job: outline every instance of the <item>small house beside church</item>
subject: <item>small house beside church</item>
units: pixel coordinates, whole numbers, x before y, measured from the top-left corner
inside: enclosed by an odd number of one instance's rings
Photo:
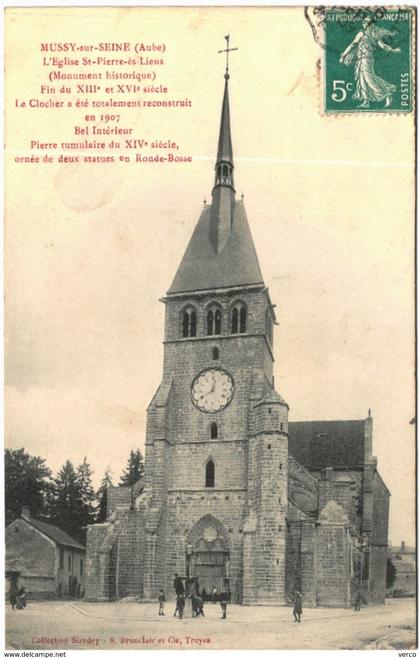
[[[17,519],[7,526],[5,533],[6,553],[6,596],[24,586],[29,598],[81,597],[84,591],[85,547],[78,542],[58,527],[31,517],[30,507],[23,507],[21,517]]]

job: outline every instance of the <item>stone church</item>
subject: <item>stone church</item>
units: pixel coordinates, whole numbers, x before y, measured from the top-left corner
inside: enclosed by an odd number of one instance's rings
[[[284,605],[296,589],[301,590],[305,606],[349,606],[358,590],[370,601],[384,602],[388,533],[389,492],[380,476],[372,449],[372,418],[344,421],[288,422],[289,406],[273,385],[275,311],[262,276],[242,198],[236,199],[229,105],[229,74],[226,70],[212,201],[204,207],[165,299],[164,365],[161,383],[149,405],[145,452],[145,478],[132,488],[114,487],[109,489],[107,522],[88,527],[85,599],[101,601],[132,595],[145,600],[156,600],[160,587],[171,598],[174,573],[199,579],[200,587],[210,591],[228,582],[232,603]]]

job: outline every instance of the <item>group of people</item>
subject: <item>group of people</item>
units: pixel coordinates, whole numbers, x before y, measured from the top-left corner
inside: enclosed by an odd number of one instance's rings
[[[194,579],[193,586],[193,591],[191,595],[192,607],[192,617],[204,616],[204,600],[210,600],[214,603],[219,602],[222,610],[222,619],[227,619],[227,606],[229,599],[229,593],[227,589],[218,594],[215,587],[209,597],[204,588],[200,595],[199,590],[198,579]],[[176,606],[174,615],[182,619],[184,611],[186,598],[184,582],[185,578],[180,577],[176,572],[174,579],[174,586],[176,597]],[[302,607],[302,594],[296,589],[293,595],[293,612],[294,622],[301,623]],[[159,615],[164,615],[165,594],[161,588],[158,599],[159,601]],[[360,611],[361,604],[363,600],[360,592],[358,592],[355,599],[354,606],[354,611]]]
[[[189,583],[192,587],[192,591],[189,595],[192,605],[192,617],[205,616],[204,611],[204,601],[209,599],[204,587],[200,594],[198,579],[193,577]],[[186,594],[184,580],[187,580],[175,573],[173,584],[176,597],[176,605],[174,615],[182,619],[184,614]],[[219,602],[222,610],[222,619],[227,619],[227,605],[230,597],[230,593],[227,586],[219,594],[214,586],[210,599],[214,603]],[[161,589],[158,596],[159,608],[159,615],[164,616],[164,608],[166,599],[164,591]]]
[[[21,610],[25,608],[27,604],[27,597],[25,587],[22,586],[19,590],[11,592],[9,599],[11,604],[12,610],[17,609]]]

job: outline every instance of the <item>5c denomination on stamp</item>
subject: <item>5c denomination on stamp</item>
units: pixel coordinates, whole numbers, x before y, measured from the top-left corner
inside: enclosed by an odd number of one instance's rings
[[[342,9],[326,9],[324,18],[325,46],[324,108],[327,113],[353,112],[411,112],[413,108],[413,72],[412,45],[415,14],[413,8],[386,8],[372,9],[359,7]]]

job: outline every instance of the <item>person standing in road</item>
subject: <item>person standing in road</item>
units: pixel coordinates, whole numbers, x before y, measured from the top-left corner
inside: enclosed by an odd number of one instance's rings
[[[294,621],[299,623],[301,622],[302,606],[302,596],[300,592],[296,590],[294,593],[294,604],[293,611]]]
[[[181,615],[180,608],[180,599],[184,599],[185,590],[183,582],[181,577],[176,572],[174,575],[173,587],[174,586],[176,597],[176,606],[174,614],[175,617],[178,611],[179,616]],[[182,607],[182,612],[183,610],[184,604]]]
[[[360,591],[358,591],[354,602],[354,611],[360,611],[361,609],[362,596]]]
[[[228,588],[226,583],[224,583],[224,585],[220,594],[219,599],[222,611],[222,619],[226,619],[227,617],[227,606],[229,597]]]
[[[165,595],[163,589],[160,589],[158,598],[159,604],[159,615],[161,616],[163,615],[164,617],[164,613]]]
[[[184,595],[178,595],[177,598],[177,607],[179,619],[182,619],[185,605],[185,600]]]

